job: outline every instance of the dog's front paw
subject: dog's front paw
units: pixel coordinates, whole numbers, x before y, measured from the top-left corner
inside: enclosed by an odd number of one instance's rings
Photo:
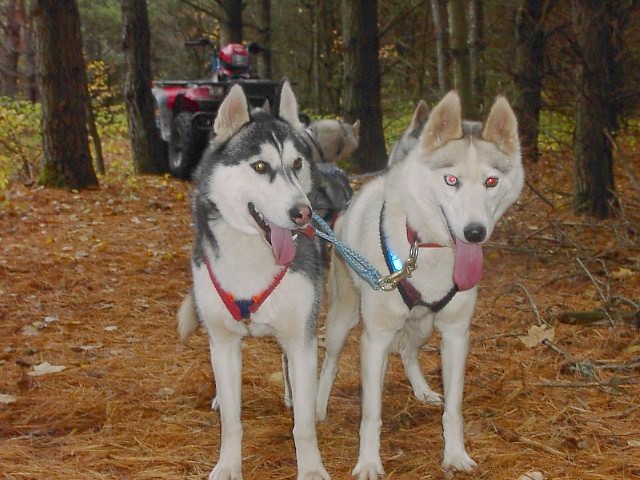
[[[220,463],[218,463],[214,468],[210,474],[207,480],[242,480],[242,474],[240,469],[231,468]]]
[[[418,391],[414,391],[414,395],[419,401],[430,404],[438,405],[442,405],[444,397],[442,395],[435,392],[427,387],[423,390]]]
[[[321,464],[319,467],[310,471],[303,472],[299,472],[298,476],[298,480],[330,480],[330,476]]]
[[[382,466],[381,461],[379,459],[375,462],[364,462],[359,460],[352,472],[352,476],[358,476],[358,480],[377,480],[380,476],[384,475],[384,470]]]
[[[476,467],[477,463],[472,459],[469,456],[465,451],[461,451],[463,452],[449,454],[445,453],[444,459],[442,463],[442,467],[446,472],[457,471],[469,471]]]

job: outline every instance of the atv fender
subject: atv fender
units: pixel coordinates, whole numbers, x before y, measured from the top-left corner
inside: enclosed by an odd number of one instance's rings
[[[156,104],[156,123],[159,129],[161,137],[165,142],[169,142],[171,134],[172,111],[169,108],[169,98],[163,89],[154,87],[152,91]]]

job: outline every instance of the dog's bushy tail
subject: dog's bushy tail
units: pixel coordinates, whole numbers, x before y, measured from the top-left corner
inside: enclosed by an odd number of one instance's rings
[[[190,291],[184,298],[179,309],[177,314],[178,322],[178,330],[181,341],[185,341],[198,329],[198,319],[194,301],[193,292]]]

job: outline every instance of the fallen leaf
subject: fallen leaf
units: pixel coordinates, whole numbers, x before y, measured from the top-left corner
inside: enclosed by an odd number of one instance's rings
[[[544,480],[545,478],[544,474],[538,471],[531,471],[522,475],[518,480]]]
[[[117,330],[119,328],[115,325],[111,325],[104,327],[104,330],[108,332],[113,332]]]
[[[17,397],[7,394],[0,394],[0,404],[7,404],[14,403],[17,399]]]
[[[631,345],[625,349],[625,352],[628,353],[633,353],[640,352],[640,344],[633,344],[635,345]]]
[[[552,341],[554,337],[555,332],[553,327],[548,327],[544,325],[539,326],[537,325],[533,325],[529,328],[527,336],[520,336],[519,338],[522,343],[529,348],[539,345],[542,341],[546,339]]]
[[[631,447],[640,447],[640,439],[631,439],[626,443]]]
[[[66,369],[66,366],[58,365],[52,365],[48,362],[44,362],[34,366],[32,371],[27,373],[30,376],[39,376],[44,375],[61,372]]]
[[[38,334],[37,330],[34,327],[30,326],[25,326],[22,330],[22,334],[25,336],[32,337],[39,335]]]
[[[162,388],[156,392],[156,396],[162,398],[166,398],[170,397],[174,395],[175,391],[173,388],[167,387],[163,387],[165,388]]]
[[[281,371],[276,371],[269,376],[269,381],[272,383],[278,384],[279,385],[283,385],[284,383],[283,375]]]
[[[632,270],[624,267],[621,267],[611,273],[611,276],[616,279],[622,279],[627,278],[633,275],[634,273]]]

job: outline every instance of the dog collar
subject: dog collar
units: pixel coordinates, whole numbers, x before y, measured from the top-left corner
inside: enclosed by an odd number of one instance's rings
[[[262,304],[277,287],[285,275],[290,265],[286,265],[274,278],[270,285],[263,291],[258,294],[253,296],[249,299],[237,299],[229,292],[223,289],[218,281],[208,257],[205,256],[205,263],[211,280],[218,294],[229,312],[232,316],[234,320],[239,321],[250,318],[251,313],[255,313]]]
[[[436,313],[443,309],[451,300],[458,291],[458,286],[454,283],[451,289],[439,300],[435,302],[427,302],[422,299],[422,295],[407,278],[399,280],[397,288],[405,304],[410,311],[417,305],[429,308],[432,312]],[[392,250],[388,244],[388,240],[383,228],[384,212],[385,207],[384,202],[380,212],[379,227],[379,231],[381,247],[385,262],[390,273],[392,274],[398,271],[402,268],[402,263],[398,256]],[[431,243],[421,243],[416,232],[407,224],[407,238],[411,245],[416,241],[422,248],[442,247],[442,245]]]

